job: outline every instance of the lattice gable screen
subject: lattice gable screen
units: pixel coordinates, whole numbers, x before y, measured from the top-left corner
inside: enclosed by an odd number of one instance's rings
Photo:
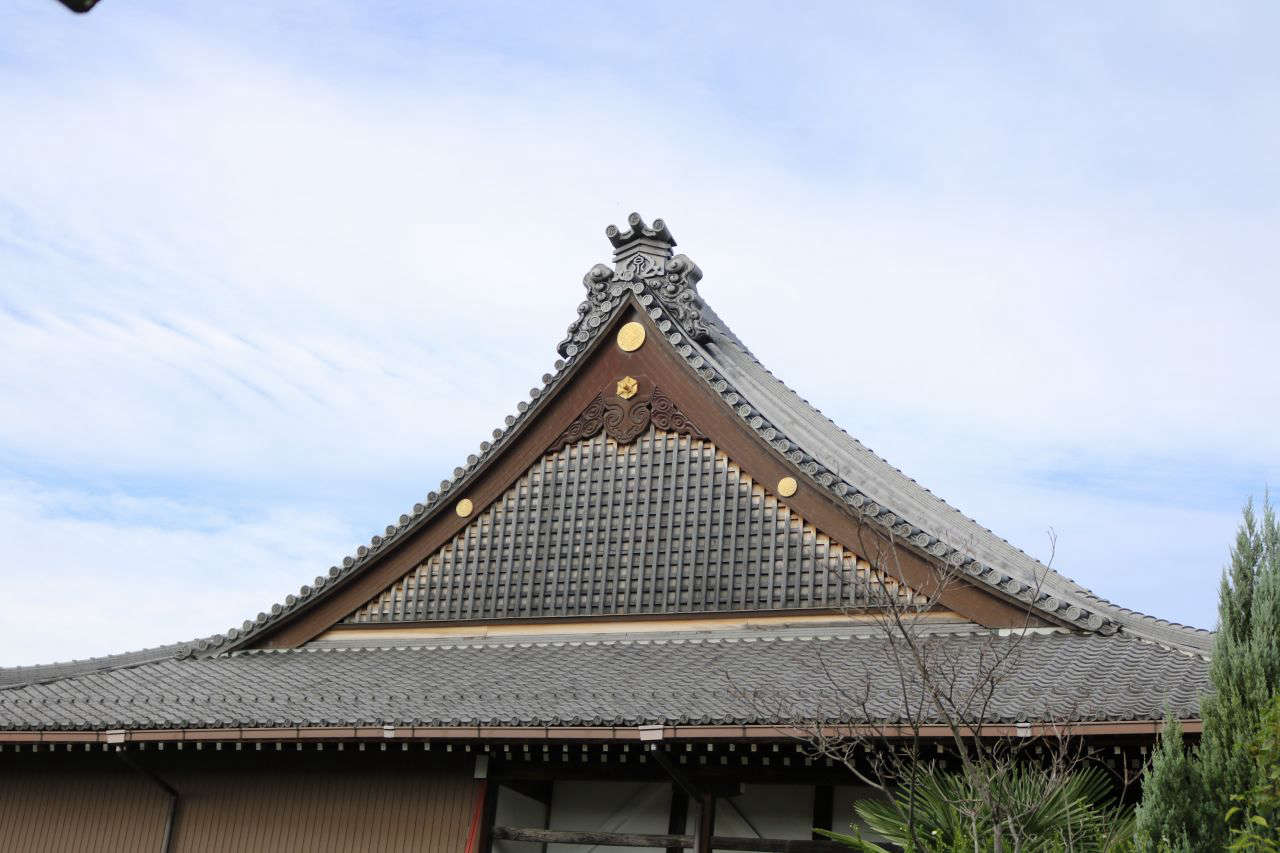
[[[706,439],[651,427],[624,446],[602,431],[542,456],[510,489],[428,559],[348,617],[346,623],[493,620],[510,618],[785,610],[872,606],[886,593],[923,599],[891,582],[881,585],[878,575],[852,553],[823,534],[751,478]]]

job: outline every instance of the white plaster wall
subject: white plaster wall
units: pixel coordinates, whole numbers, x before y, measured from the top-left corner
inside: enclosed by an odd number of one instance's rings
[[[752,785],[748,784],[743,793],[729,800],[717,800],[715,834],[721,836],[803,840],[811,837],[814,790],[810,785]],[[691,821],[688,832],[694,832],[694,825]]]
[[[667,783],[621,782],[555,782],[553,790],[550,829],[582,830],[660,834],[667,833],[672,787]],[[546,853],[592,853],[623,848],[601,848],[588,845],[549,844]],[[625,848],[633,853],[665,853],[661,848]]]
[[[836,832],[851,834],[855,825],[861,832],[861,837],[866,840],[879,843],[884,840],[878,835],[869,831],[854,812],[854,803],[860,800],[880,798],[882,794],[868,786],[836,786],[833,791],[832,828]]]
[[[494,825],[528,828],[545,828],[546,811],[543,805],[536,800],[504,786],[500,787],[496,807]],[[495,853],[542,853],[542,844],[531,842],[517,842],[506,840],[495,840],[493,846]]]
[[[554,785],[549,829],[666,834],[668,826],[671,788],[669,783],[618,782],[558,782]],[[718,799],[715,834],[723,836],[754,837],[800,840],[811,838],[814,788],[806,785],[747,785],[744,792],[730,800]],[[855,799],[871,796],[870,788],[847,786],[833,789],[833,826],[836,831],[848,831],[848,825],[854,818],[852,806]],[[547,853],[603,853],[622,849],[585,845],[552,844],[547,846]],[[698,805],[691,803],[685,832],[695,833],[698,819]],[[626,848],[635,853],[665,853],[660,848]],[[527,853],[523,848],[517,851],[513,848],[511,853]]]

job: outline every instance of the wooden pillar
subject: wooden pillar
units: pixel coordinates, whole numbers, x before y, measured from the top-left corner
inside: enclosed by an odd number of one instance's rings
[[[703,794],[700,800],[700,811],[698,825],[694,840],[694,853],[712,853],[711,839],[714,834],[716,799],[712,794]]]
[[[669,814],[668,835],[683,835],[686,831],[689,802],[689,798],[679,785],[672,783],[671,800]],[[665,853],[684,853],[685,847],[667,847]]]
[[[485,785],[484,797],[478,830],[476,838],[475,853],[492,853],[493,830],[499,793],[499,784],[491,780],[487,780],[481,783]]]
[[[829,831],[833,829],[833,787],[829,785],[816,785],[814,789],[814,795],[812,815],[812,826],[816,829],[824,829]],[[811,836],[815,840],[825,838],[814,831]]]

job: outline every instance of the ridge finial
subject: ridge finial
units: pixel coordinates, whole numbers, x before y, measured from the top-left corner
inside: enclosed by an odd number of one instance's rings
[[[697,285],[703,273],[686,255],[673,253],[676,241],[664,221],[656,218],[650,226],[637,212],[627,218],[628,229],[624,231],[614,224],[605,229],[613,248],[613,269],[604,264],[595,264],[582,279],[588,298],[578,306],[578,318],[569,326],[566,337],[557,348],[563,357],[572,358],[590,341],[594,330],[598,329],[626,298],[634,294],[653,318],[670,318],[691,341],[704,342],[710,339],[710,332],[702,314],[705,307],[698,294]]]
[[[606,235],[613,246],[615,270],[620,273],[627,269],[642,273],[645,268],[662,266],[664,262],[672,257],[676,240],[661,218],[655,219],[651,225],[646,224],[638,213],[632,212],[627,220],[628,229],[624,232],[615,225],[609,225],[606,229]]]

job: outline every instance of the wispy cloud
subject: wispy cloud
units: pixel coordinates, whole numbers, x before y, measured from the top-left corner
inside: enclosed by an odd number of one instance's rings
[[[0,473],[7,477],[11,560],[32,577],[80,577],[94,547],[166,556],[164,561],[110,559],[113,592],[59,593],[58,606],[5,632],[5,663],[102,652],[224,628],[297,587],[428,492],[536,385],[579,298],[581,273],[607,253],[598,229],[633,209],[665,217],[707,274],[702,291],[767,365],[873,448],[1014,542],[1042,556],[1044,528],[1061,530],[1058,568],[1126,604],[1205,625],[1234,515],[1247,494],[1276,479],[1280,386],[1264,376],[1280,306],[1269,272],[1277,267],[1276,76],[1257,9],[1204,19],[1190,7],[1149,15],[1014,15],[993,6],[975,19],[904,7],[657,12],[642,31],[609,15],[473,6],[409,10],[398,4],[216,5],[189,19],[171,4],[106,3],[87,18],[68,17],[46,0],[24,0],[0,14],[0,114],[8,116],[0,173]],[[223,593],[205,597],[201,628],[159,606],[145,638],[106,631],[129,592],[155,600],[208,577],[218,561]],[[261,524],[298,543],[295,559],[254,538]]]
[[[248,502],[237,505],[81,489],[53,489],[28,481],[0,480],[0,536],[13,546],[4,579],[9,605],[0,616],[0,662],[7,665],[78,657],[163,644],[222,631],[259,611],[262,606],[310,579],[354,534],[346,520],[310,505],[291,510]]]

